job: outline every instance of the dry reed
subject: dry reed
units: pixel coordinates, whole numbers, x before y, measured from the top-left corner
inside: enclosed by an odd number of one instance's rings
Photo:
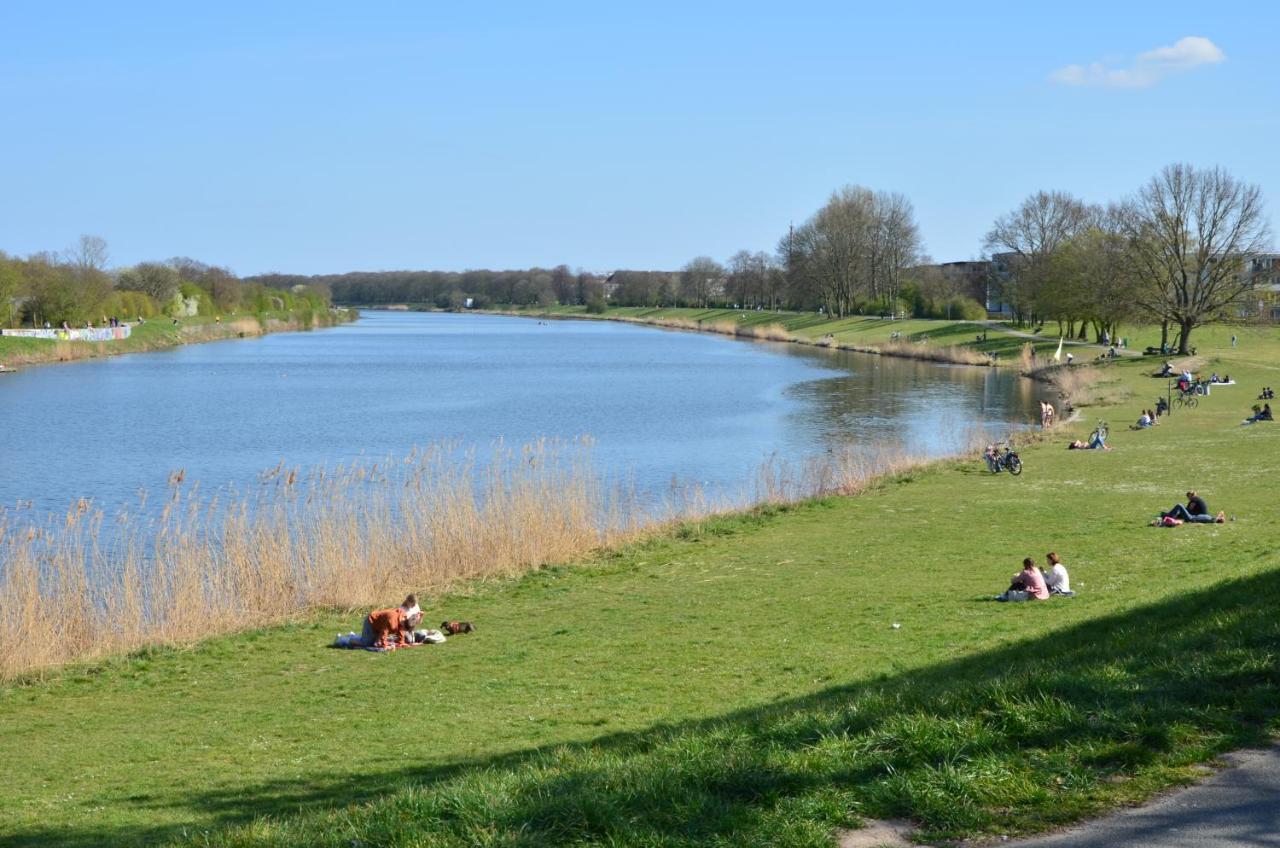
[[[992,365],[992,359],[989,354],[961,346],[949,346],[945,345],[933,346],[908,342],[887,342],[877,346],[877,352],[883,355],[896,356],[943,363],[985,366]]]
[[[176,483],[162,511],[146,521],[122,515],[105,534],[102,517],[81,500],[57,525],[0,524],[0,678],[71,661],[127,651],[149,644],[179,643],[284,619],[310,607],[366,605],[411,588],[429,591],[461,579],[515,573],[544,562],[565,560],[634,532],[632,511],[610,498],[577,453],[569,457],[557,446],[539,443],[516,450],[501,448],[486,463],[442,445],[397,462],[365,464],[306,475],[280,468],[266,476],[264,492],[225,504],[185,494]]]
[[[751,488],[737,498],[712,498],[697,488],[659,505],[643,504],[633,492],[607,487],[590,465],[589,443],[537,443],[514,449],[499,446],[486,461],[448,444],[418,451],[405,458],[301,474],[282,465],[264,474],[257,495],[203,499],[175,473],[167,500],[157,514],[121,515],[104,530],[103,516],[81,499],[58,521],[36,525],[0,515],[0,679],[11,679],[56,666],[162,644],[185,644],[214,635],[286,620],[314,608],[366,608],[412,591],[437,592],[467,579],[518,574],[551,562],[565,562],[666,526],[763,503],[787,503],[823,496],[856,494],[875,481],[934,461],[899,450],[840,449],[800,463],[766,462]]]

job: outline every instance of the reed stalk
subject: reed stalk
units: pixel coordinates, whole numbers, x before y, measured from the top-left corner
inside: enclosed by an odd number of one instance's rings
[[[518,447],[498,445],[487,458],[447,443],[416,451],[405,457],[304,473],[281,465],[265,473],[253,495],[205,497],[175,472],[163,506],[119,515],[108,525],[88,501],[80,500],[57,521],[32,522],[18,514],[0,515],[0,680],[26,676],[48,668],[159,645],[188,644],[207,637],[284,621],[317,608],[365,609],[400,597],[407,591],[435,594],[467,580],[518,575],[548,563],[567,562],[672,526],[755,505],[787,503],[818,497],[856,494],[878,479],[898,474],[931,461],[897,449],[872,451],[846,447],[797,464],[773,460],[762,465],[753,486],[737,497],[712,497],[695,488],[654,506],[631,491],[608,486],[591,465],[589,440],[568,443],[540,441]]]

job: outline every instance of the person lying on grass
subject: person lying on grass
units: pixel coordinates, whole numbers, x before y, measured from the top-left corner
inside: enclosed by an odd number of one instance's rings
[[[1105,437],[1103,437],[1096,431],[1087,443],[1077,439],[1068,444],[1068,450],[1094,450],[1101,449],[1105,451],[1109,451],[1113,449],[1105,443]]]
[[[1071,596],[1075,594],[1070,588],[1070,580],[1068,572],[1059,555],[1055,552],[1049,552],[1046,556],[1048,571],[1041,570],[1045,583],[1051,595]]]
[[[1225,513],[1220,511],[1216,516],[1210,514],[1209,509],[1204,499],[1199,496],[1195,490],[1189,490],[1186,494],[1188,500],[1186,505],[1175,504],[1169,511],[1161,512],[1159,518],[1152,524],[1160,524],[1166,517],[1181,521],[1199,523],[1225,523]]]
[[[413,630],[422,619],[423,614],[418,605],[416,595],[410,593],[399,607],[390,608],[372,611],[366,618],[362,626],[361,641],[365,647],[383,649],[395,648],[397,642],[401,646],[414,644]]]
[[[1051,596],[1044,576],[1036,566],[1034,560],[1028,557],[1023,560],[1023,570],[1013,576],[1009,589],[1001,595],[996,596],[996,600],[1006,602],[1017,602],[1033,600],[1046,600]]]

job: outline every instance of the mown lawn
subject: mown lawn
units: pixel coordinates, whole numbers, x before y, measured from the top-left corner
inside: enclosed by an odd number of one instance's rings
[[[1223,750],[1257,743],[1276,730],[1280,706],[1280,568],[1275,493],[1280,447],[1276,424],[1239,426],[1261,384],[1280,384],[1280,335],[1251,332],[1234,353],[1216,330],[1201,336],[1202,351],[1240,381],[1148,432],[1124,429],[1165,383],[1142,375],[1153,360],[1120,362],[1104,373],[1125,404],[1102,412],[1112,423],[1112,453],[1062,450],[1097,414],[1026,450],[1022,477],[990,476],[977,461],[955,462],[886,482],[863,495],[718,520],[575,566],[550,568],[522,579],[474,586],[431,603],[431,618],[470,618],[480,630],[442,645],[383,656],[326,649],[336,630],[358,629],[357,615],[321,614],[294,625],[137,656],[0,689],[0,844],[131,845],[150,842],[290,846],[567,845],[829,845],[833,831],[864,816],[913,818],[931,839],[1043,829],[1137,798],[1196,774],[1192,766]],[[1039,605],[991,603],[1022,559],[1061,552],[1080,595]],[[1145,523],[1192,486],[1236,520],[1221,525],[1155,529]]]

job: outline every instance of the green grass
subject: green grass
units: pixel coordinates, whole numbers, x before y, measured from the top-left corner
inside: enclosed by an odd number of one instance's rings
[[[873,316],[855,316],[833,319],[812,313],[753,311],[725,309],[614,307],[599,315],[590,315],[582,306],[556,306],[552,307],[527,307],[516,311],[540,316],[650,321],[664,319],[678,319],[710,323],[725,320],[745,327],[779,325],[798,336],[815,339],[830,335],[838,342],[854,345],[873,345],[889,341],[891,333],[898,332],[908,341],[926,340],[933,345],[957,345],[996,355],[1001,361],[1012,363],[1029,341],[1038,355],[1053,354],[1058,344],[1056,324],[1045,324],[1040,333],[1002,323],[993,326],[966,321],[911,319],[889,321]],[[1236,334],[1241,344],[1236,353],[1238,359],[1252,348],[1255,352],[1268,350],[1276,331],[1269,325],[1215,325],[1195,328],[1191,342],[1203,353],[1207,350],[1230,350],[1230,336]],[[1119,334],[1129,339],[1129,351],[1141,352],[1148,345],[1159,346],[1160,326],[1140,324],[1122,327]],[[1078,362],[1092,358],[1104,349],[1096,344],[1073,348]]]
[[[294,625],[62,671],[43,681],[0,688],[1,843],[17,845],[127,845],[172,842],[221,846],[634,845],[828,845],[833,831],[865,817],[911,817],[930,839],[1036,830],[1061,824],[1193,778],[1195,764],[1231,748],[1259,743],[1276,730],[1280,692],[1280,577],[1275,550],[1280,518],[1273,506],[1279,438],[1275,425],[1239,426],[1260,385],[1280,383],[1280,335],[1257,331],[1231,352],[1228,332],[1201,336],[1202,350],[1240,381],[1148,432],[1123,428],[1165,383],[1145,376],[1152,359],[1110,365],[1106,378],[1134,393],[1129,405],[1101,411],[1112,423],[1112,453],[1063,451],[1097,416],[1026,450],[1022,477],[990,476],[977,461],[951,462],[883,483],[866,494],[717,520],[572,566],[460,589],[427,607],[432,618],[470,618],[480,631],[438,646],[384,656],[324,648],[337,630],[358,629],[358,616],[324,612]],[[1080,596],[1027,606],[992,603],[1022,559],[1052,550],[1062,553]],[[1145,524],[1191,485],[1238,520],[1222,525],[1156,529]]]

